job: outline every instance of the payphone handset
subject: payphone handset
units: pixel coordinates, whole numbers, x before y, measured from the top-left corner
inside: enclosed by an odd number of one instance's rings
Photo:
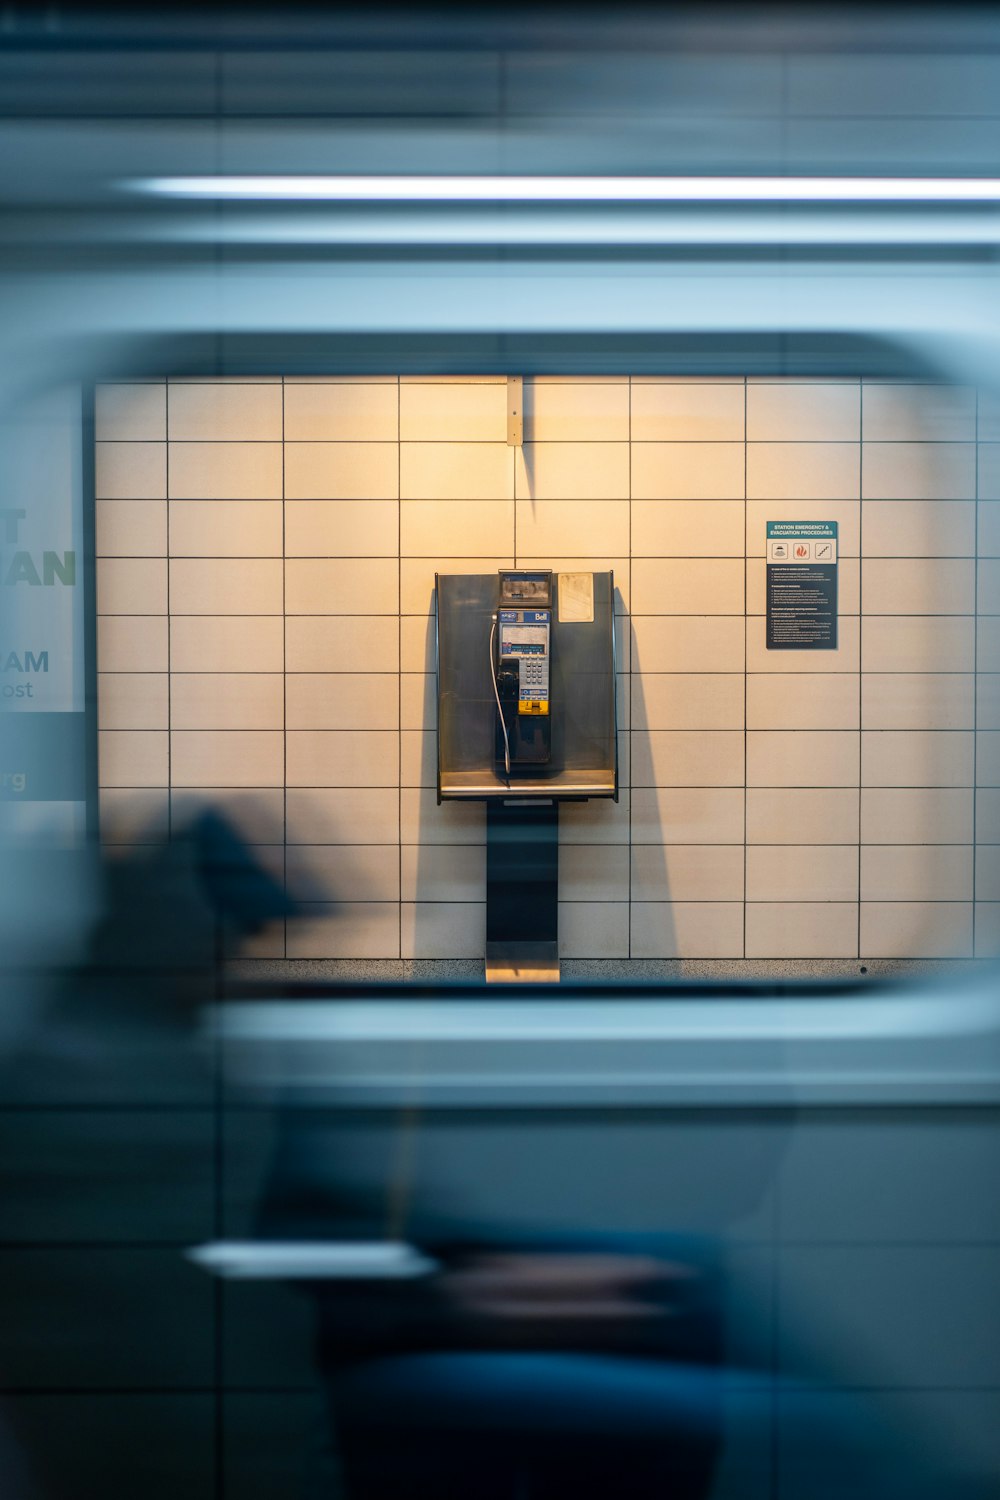
[[[499,576],[499,601],[490,636],[490,663],[498,713],[496,758],[504,763],[508,782],[513,768],[548,764],[551,754],[550,663],[551,659],[552,575],[550,570],[501,570]]]

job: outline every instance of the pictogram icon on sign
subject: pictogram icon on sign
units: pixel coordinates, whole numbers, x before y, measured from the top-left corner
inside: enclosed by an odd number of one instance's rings
[[[808,560],[810,556],[810,550],[811,544],[807,542],[797,542],[794,547],[793,551],[793,555],[796,560]]]
[[[817,542],[815,545],[815,558],[817,561],[822,560],[832,560],[832,542]]]

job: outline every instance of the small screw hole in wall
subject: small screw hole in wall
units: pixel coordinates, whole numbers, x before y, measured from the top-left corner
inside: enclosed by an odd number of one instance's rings
[[[860,971],[861,974],[867,974],[868,970],[866,966],[861,966]]]

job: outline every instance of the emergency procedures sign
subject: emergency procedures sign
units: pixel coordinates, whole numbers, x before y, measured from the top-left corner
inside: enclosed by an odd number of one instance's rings
[[[820,650],[837,648],[837,593],[838,527],[836,522],[768,521],[766,525],[766,645],[768,649]]]

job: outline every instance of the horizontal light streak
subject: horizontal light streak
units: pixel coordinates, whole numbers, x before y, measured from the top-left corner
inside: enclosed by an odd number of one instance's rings
[[[129,191],[170,198],[388,203],[504,203],[843,204],[1000,204],[1000,178],[945,177],[687,176],[430,175],[389,174],[385,175],[231,175],[167,176],[136,179],[120,184]]]

